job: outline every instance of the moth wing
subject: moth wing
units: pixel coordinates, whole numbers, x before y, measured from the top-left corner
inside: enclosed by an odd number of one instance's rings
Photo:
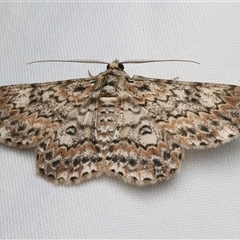
[[[123,179],[126,182],[135,183],[139,185],[145,185],[150,183],[154,183],[159,180],[167,179],[176,172],[180,168],[182,160],[184,156],[184,150],[176,143],[161,129],[149,115],[146,109],[140,107],[132,97],[122,100],[122,110],[119,119],[118,126],[115,133],[108,153],[106,157],[106,167],[105,172],[109,175],[113,175]]]
[[[47,83],[35,84],[28,84],[4,86],[0,87],[0,142],[7,144],[6,145],[24,148],[36,146],[38,142],[49,134],[53,129],[57,129],[67,118],[76,107],[80,107],[86,99],[90,96],[94,86],[94,79],[77,79],[75,80],[70,80]]]
[[[231,140],[235,137],[239,136],[240,128],[240,87],[232,85],[205,83],[183,82],[175,79],[171,80],[152,79],[139,76],[134,76],[128,86],[129,92],[140,106],[146,110],[151,117],[159,126],[165,130],[183,146],[186,148],[201,148],[214,147]]]
[[[71,183],[77,183],[89,178],[100,176],[102,173],[102,155],[98,144],[95,125],[96,127],[96,99],[89,99],[85,105],[86,106],[79,109],[75,109],[72,114],[65,123],[61,124],[58,128],[40,143],[38,145],[36,150],[37,156],[37,168],[39,172],[49,179],[56,182]]]

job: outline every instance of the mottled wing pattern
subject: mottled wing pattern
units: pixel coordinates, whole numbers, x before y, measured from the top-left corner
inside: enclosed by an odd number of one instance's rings
[[[37,169],[45,176],[55,181],[60,182],[76,183],[88,178],[100,176],[102,173],[102,157],[98,142],[96,138],[96,110],[97,103],[92,100],[88,101],[80,108],[75,109],[64,124],[60,125],[56,130],[37,146]]]
[[[168,179],[173,174],[180,169],[181,163],[184,156],[184,150],[175,142],[149,116],[147,110],[139,106],[131,96],[125,96],[122,100],[120,113],[116,130],[109,150],[106,157],[106,173],[109,175],[114,175],[122,179],[126,182],[135,183],[139,185],[145,185],[150,183],[154,183],[160,180]]]
[[[165,130],[185,148],[201,148],[214,147],[226,142],[239,135],[240,129],[240,87],[231,85],[205,83],[183,82],[177,79],[171,80],[164,80],[147,78],[139,76],[134,76],[129,86],[128,91],[132,95],[139,105],[146,109],[149,115],[159,126]]]
[[[101,155],[95,137],[95,127],[94,123],[96,107],[96,100],[91,96],[95,93],[94,88],[96,79],[92,78],[90,79],[80,79],[38,84],[26,84],[0,87],[0,141],[10,146],[15,146],[24,148],[37,146],[37,169],[45,176],[59,182],[64,181],[69,182],[80,181],[93,176],[97,176],[101,174]]]
[[[23,148],[36,146],[38,142],[65,121],[69,114],[82,104],[91,94],[94,86],[94,83],[88,79],[79,79],[74,80],[62,81],[48,83],[36,84],[31,84],[13,85],[0,87],[0,141],[10,146],[23,147]]]

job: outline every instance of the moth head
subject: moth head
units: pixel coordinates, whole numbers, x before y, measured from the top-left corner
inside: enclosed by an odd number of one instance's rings
[[[124,70],[124,66],[121,62],[120,63],[118,59],[115,60],[111,63],[107,65],[107,69],[117,69],[123,71]]]

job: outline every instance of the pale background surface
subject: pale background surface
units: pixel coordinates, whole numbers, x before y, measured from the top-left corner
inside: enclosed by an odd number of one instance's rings
[[[165,63],[125,65],[126,72],[131,76],[135,74],[159,78],[173,78],[179,76],[181,80],[229,83],[240,85],[240,3],[179,3],[175,2],[145,3],[136,2],[128,3],[22,3],[0,3],[0,29],[1,33],[0,52],[0,85],[23,83],[43,82],[88,76],[87,71],[94,75],[105,70],[105,66],[92,64],[50,63],[31,65],[26,66],[25,63],[35,60],[50,59],[98,59],[106,61],[132,59],[187,59],[201,62],[201,65],[182,63]],[[126,184],[117,179],[103,176],[72,187],[56,186],[35,174],[35,155],[33,149],[21,150],[0,145],[0,238],[154,238],[240,238],[239,220],[240,212],[240,138],[216,149],[188,151],[180,173],[168,181],[142,188]]]

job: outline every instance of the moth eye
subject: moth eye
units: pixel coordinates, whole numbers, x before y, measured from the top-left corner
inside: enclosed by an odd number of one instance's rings
[[[107,64],[107,69],[111,68],[110,67],[110,64]]]
[[[124,70],[124,65],[121,63],[119,63],[118,66],[121,70]]]

